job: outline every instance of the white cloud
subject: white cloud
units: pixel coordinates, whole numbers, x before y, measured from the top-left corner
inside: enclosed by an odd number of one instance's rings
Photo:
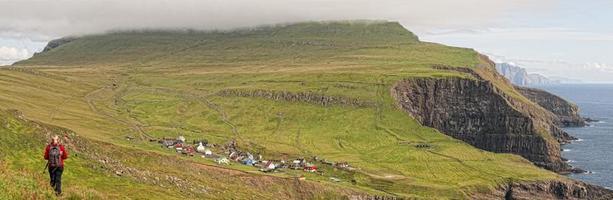
[[[379,19],[399,21],[410,29],[449,28],[476,28],[491,23],[500,17],[511,11],[533,8],[545,9],[539,5],[548,5],[555,0],[545,0],[536,2],[528,0],[465,0],[461,1],[453,0],[382,0],[378,1],[366,0],[233,0],[59,0],[50,1],[30,0],[5,0],[0,7],[0,36],[27,34],[41,38],[100,32],[113,29],[158,28],[172,28],[219,29],[277,23],[314,20]]]
[[[582,69],[587,70],[592,70],[590,71],[609,73],[613,73],[613,65],[611,65],[603,63],[585,63],[582,67]]]
[[[28,58],[32,55],[31,54],[27,49],[22,49],[11,47],[0,46],[0,65],[4,65],[11,64],[16,61]]]
[[[442,38],[471,38],[494,37],[503,40],[567,40],[580,41],[609,42],[613,41],[613,35],[601,32],[590,32],[581,30],[577,30],[569,28],[555,27],[540,27],[536,28],[532,27],[514,27],[510,28],[507,27],[503,28],[489,28],[467,29],[437,29],[422,33],[424,37],[430,40],[436,40]]]
[[[561,60],[549,60],[526,58],[519,58],[503,56],[490,53],[485,53],[491,59],[496,62],[501,63],[501,62],[514,63],[518,66],[526,69],[530,73],[535,73],[551,77],[566,78],[574,80],[579,80],[586,83],[613,83],[611,79],[613,76],[613,65],[608,63],[596,62],[577,63]]]

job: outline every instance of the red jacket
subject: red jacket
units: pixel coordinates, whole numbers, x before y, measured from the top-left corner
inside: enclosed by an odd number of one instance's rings
[[[68,154],[63,145],[59,144],[58,144],[60,148],[61,157],[60,162],[60,167],[63,167],[64,165],[64,160],[68,158]],[[52,144],[50,144],[46,146],[44,156],[45,160],[49,160],[49,152]]]

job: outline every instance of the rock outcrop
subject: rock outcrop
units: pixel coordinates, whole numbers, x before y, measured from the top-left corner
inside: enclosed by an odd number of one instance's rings
[[[398,82],[392,89],[392,93],[402,108],[424,125],[435,128],[442,132],[455,138],[466,142],[478,148],[499,153],[512,153],[520,155],[540,166],[555,171],[566,170],[569,166],[560,158],[560,146],[549,131],[540,129],[540,123],[529,115],[518,110],[509,103],[505,94],[488,81],[475,79],[461,78],[414,78]]]
[[[328,96],[321,94],[310,92],[298,92],[280,91],[257,89],[252,90],[240,89],[226,89],[218,92],[217,94],[221,96],[255,97],[265,98],[277,101],[302,102],[315,104],[323,106],[338,105],[350,106],[357,107],[371,107],[375,105],[375,102],[365,101],[358,99],[340,96]]]
[[[579,108],[575,105],[567,101],[560,97],[542,90],[538,89],[522,87],[515,87],[515,89],[521,93],[526,97],[554,114],[558,117],[558,121],[562,126],[571,127],[576,127],[585,126],[586,124],[585,120],[579,114]]]
[[[576,200],[583,199],[598,200],[613,199],[613,191],[607,189],[602,187],[571,180],[549,180],[551,181],[528,182],[510,182],[512,183],[502,185],[491,192],[472,195],[471,199],[495,199],[518,200],[547,199],[557,199]]]
[[[72,37],[65,37],[63,38],[52,40],[47,44],[41,53],[44,52],[46,52],[61,46],[65,44],[69,43],[77,39],[78,38]]]

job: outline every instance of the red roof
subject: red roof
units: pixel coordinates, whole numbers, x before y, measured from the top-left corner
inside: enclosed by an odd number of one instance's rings
[[[314,166],[307,166],[303,168],[306,170],[317,170],[317,166],[313,165]]]

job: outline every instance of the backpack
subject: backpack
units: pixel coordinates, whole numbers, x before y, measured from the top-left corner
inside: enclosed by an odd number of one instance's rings
[[[60,167],[61,165],[61,158],[60,154],[61,150],[59,146],[59,145],[55,146],[51,146],[49,152],[49,167]]]

